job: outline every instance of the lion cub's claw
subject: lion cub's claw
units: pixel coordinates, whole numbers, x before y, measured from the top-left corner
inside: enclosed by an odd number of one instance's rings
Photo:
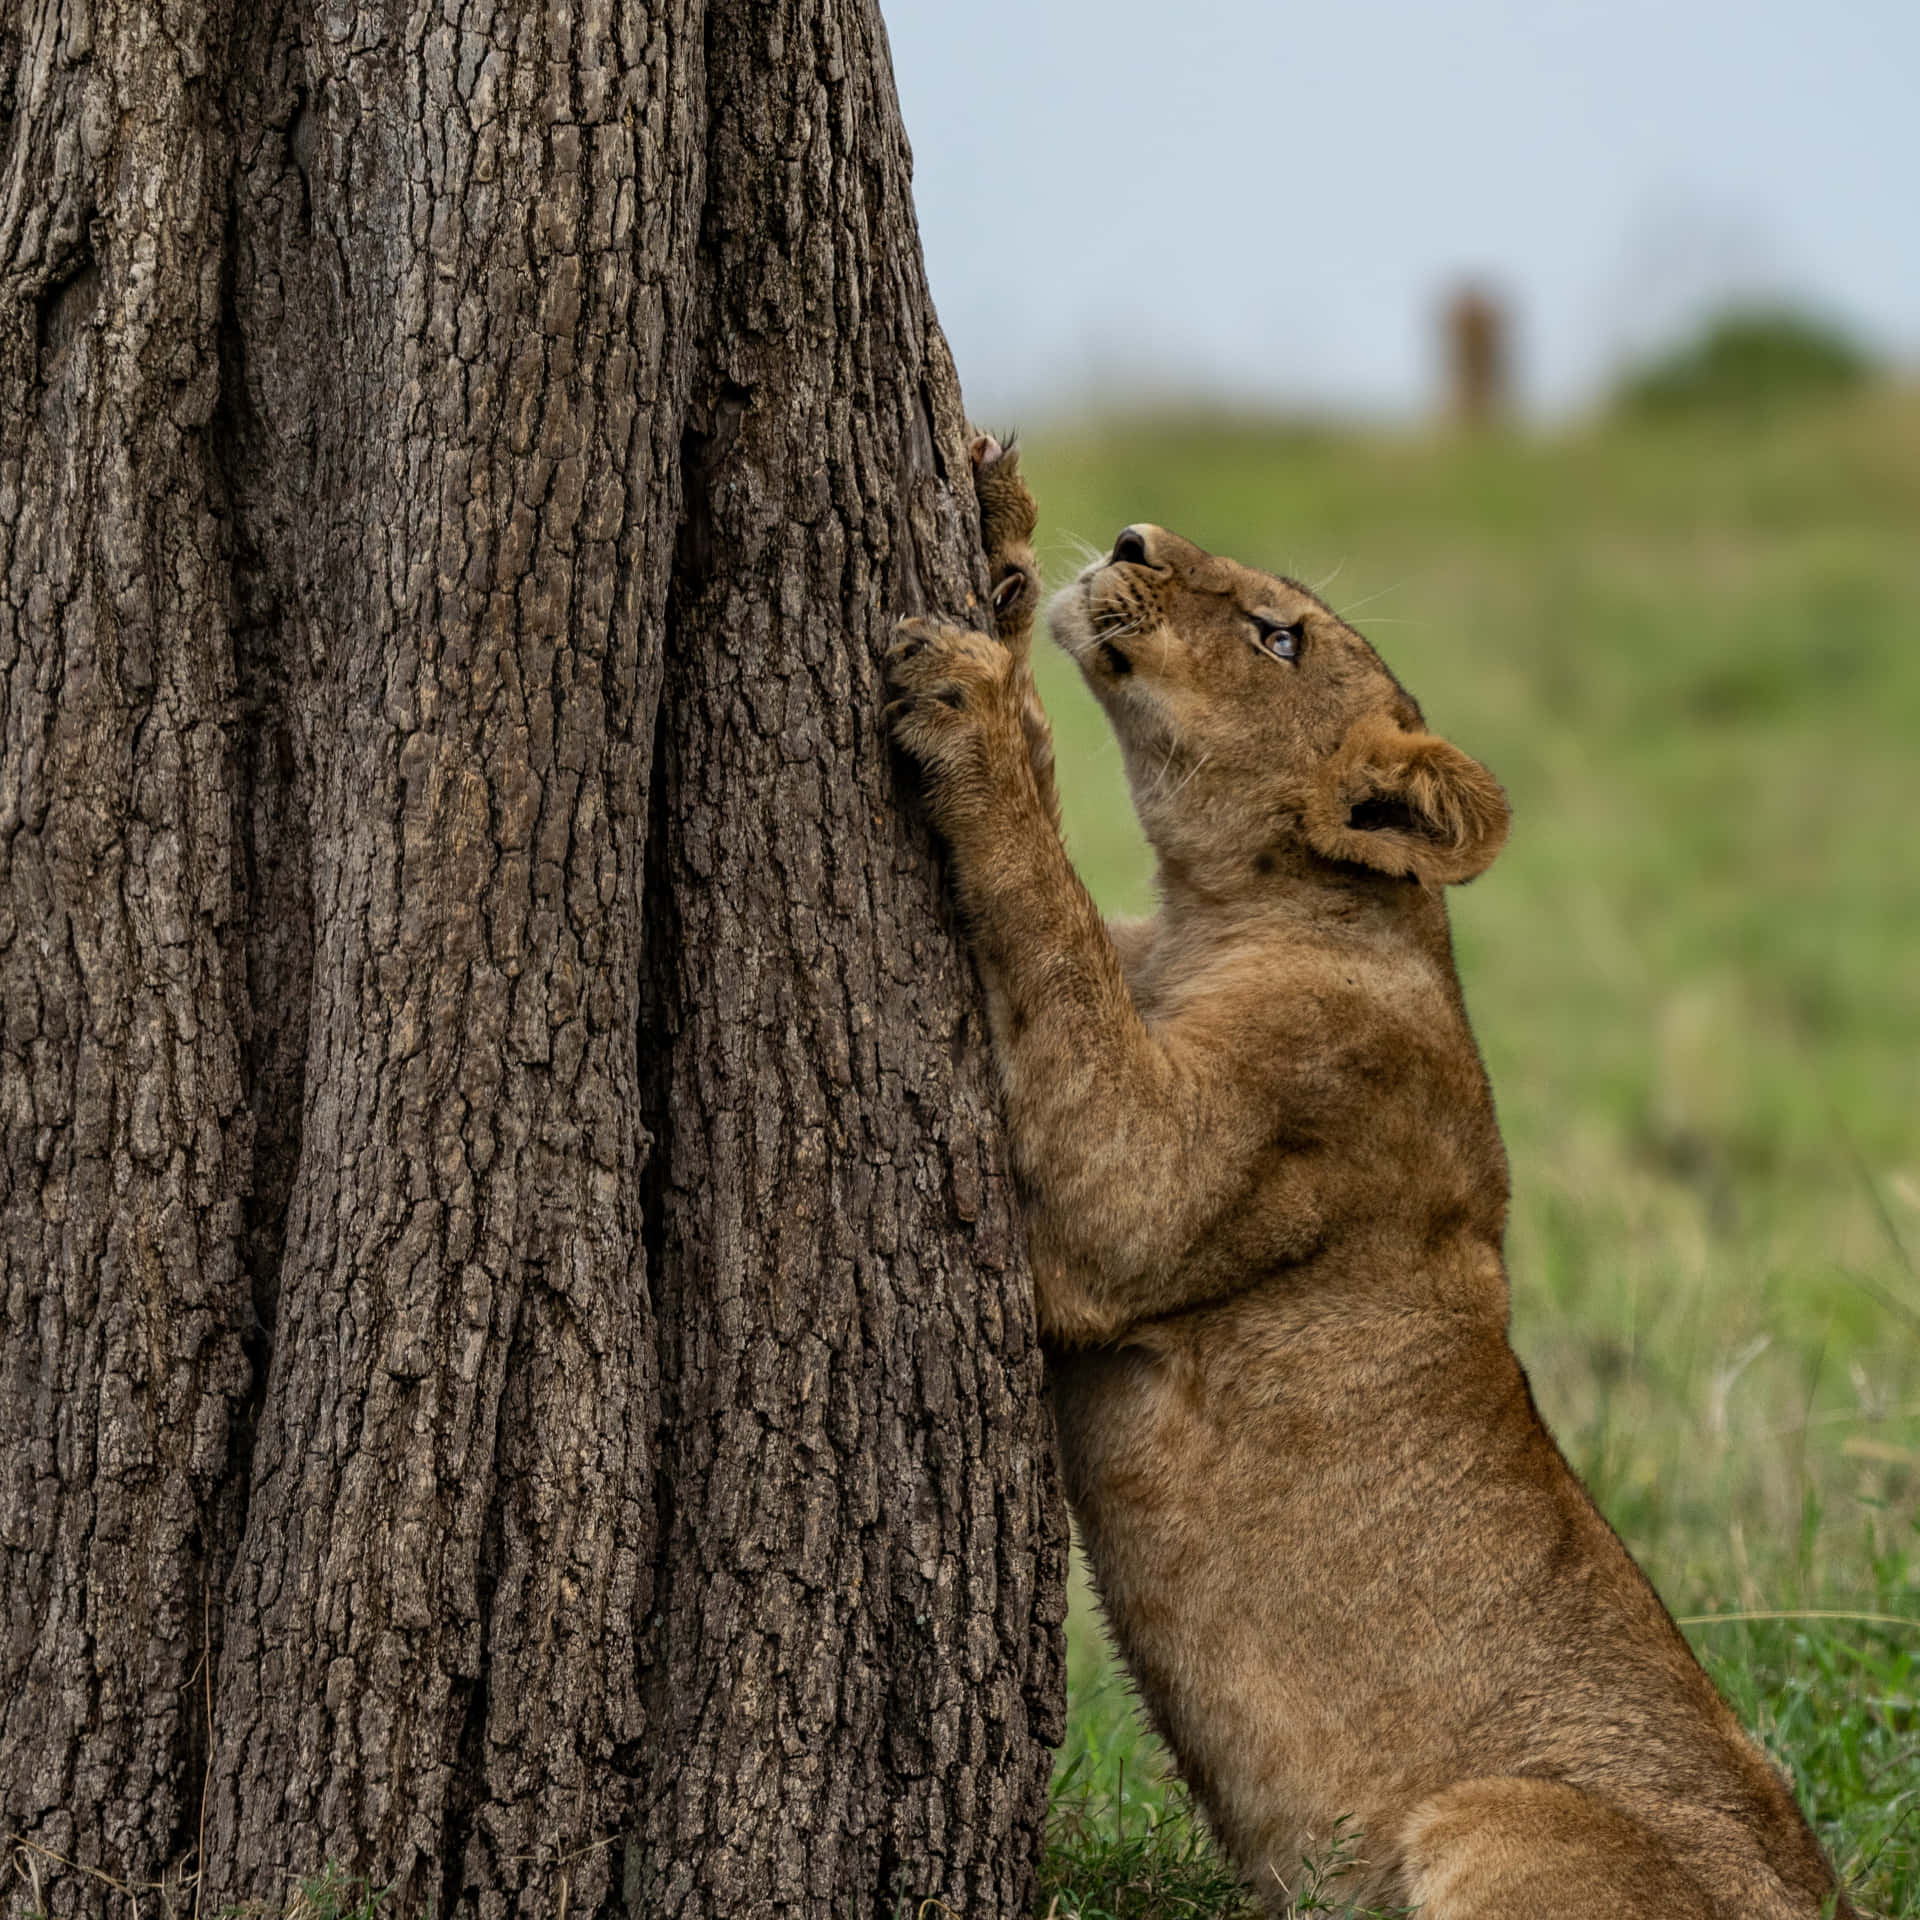
[[[992,637],[938,618],[915,616],[901,620],[895,628],[896,638],[886,657],[889,683],[909,700],[934,698],[957,711],[978,710],[1007,684],[1011,657]]]
[[[1016,645],[1026,640],[1040,601],[1040,581],[1030,542],[1037,523],[1037,507],[1019,471],[1019,451],[1011,436],[1004,444],[990,434],[976,434],[968,446],[980,508],[982,539],[988,562],[992,604],[1000,638]]]
[[[902,749],[927,766],[950,767],[960,749],[982,737],[983,728],[1008,701],[1011,655],[992,637],[937,618],[918,616],[899,621],[886,661],[888,684],[898,697],[885,710],[885,720]]]

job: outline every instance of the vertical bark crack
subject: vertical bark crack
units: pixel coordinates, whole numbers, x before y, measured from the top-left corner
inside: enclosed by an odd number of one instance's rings
[[[37,300],[38,342],[45,378],[58,378],[60,358],[96,310],[101,292],[102,275],[84,233],[91,217],[91,209],[83,216],[82,239],[78,249],[63,265],[58,277],[44,288]]]
[[[241,1067],[251,1125],[250,1168],[240,1221],[240,1254],[251,1308],[244,1342],[251,1382],[238,1420],[223,1573],[244,1529],[255,1437],[267,1389],[277,1322],[288,1213],[300,1152],[313,961],[310,826],[293,682],[298,670],[274,557],[262,547],[261,503],[279,480],[275,449],[250,400],[245,338],[233,284],[242,250],[236,212],[228,210],[220,336],[221,398],[213,438],[230,519],[235,702],[228,742],[234,810],[236,922],[231,943],[235,1002],[243,1017]]]

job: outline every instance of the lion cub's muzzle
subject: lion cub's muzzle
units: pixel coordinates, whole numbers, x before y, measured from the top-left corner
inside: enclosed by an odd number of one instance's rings
[[[1133,650],[1159,616],[1126,581],[1113,581],[1102,574],[1087,582],[1084,609],[1085,638],[1071,650],[1084,672],[1110,678],[1124,678],[1134,670]]]

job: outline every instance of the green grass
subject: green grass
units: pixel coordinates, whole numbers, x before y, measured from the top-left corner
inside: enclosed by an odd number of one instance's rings
[[[255,1903],[225,1910],[222,1920],[392,1920],[389,1892],[374,1888],[366,1879],[350,1875],[329,1864],[318,1877],[305,1883],[284,1913],[269,1913]]]
[[[1460,961],[1513,1159],[1514,1332],[1544,1413],[1677,1614],[1826,1611],[1920,1616],[1920,395],[1883,390],[1818,409],[1736,423],[1616,424],[1544,439],[1354,435],[1222,422],[1154,421],[1029,435],[1026,464],[1042,506],[1041,558],[1058,578],[1136,518],[1307,580],[1373,638],[1438,727],[1496,769],[1515,803],[1515,836],[1491,874],[1453,897]],[[1920,1629],[1803,1619],[1689,1630],[1731,1701],[1785,1763],[1860,1895],[1885,1915],[1920,1916]],[[1074,1712],[1057,1782],[1055,1841],[1042,1913],[1234,1913],[1234,1896],[1131,1710],[1083,1594],[1070,1625]],[[1147,904],[1149,871],[1106,727],[1064,663],[1048,654],[1042,683],[1057,723],[1070,841],[1096,896],[1122,911]]]
[[[35,1920],[50,1920],[47,1895],[64,1881],[83,1880],[97,1900],[119,1895],[129,1912],[157,1916],[157,1920],[202,1920],[203,1908],[208,1920],[395,1920],[390,1892],[329,1862],[318,1874],[294,1887],[285,1900],[270,1902],[256,1900],[205,1908],[193,1871],[172,1873],[164,1880],[133,1886],[97,1869],[80,1865],[18,1835],[7,1835],[0,1849],[6,1872],[0,1876],[0,1895],[7,1896],[7,1911]]]

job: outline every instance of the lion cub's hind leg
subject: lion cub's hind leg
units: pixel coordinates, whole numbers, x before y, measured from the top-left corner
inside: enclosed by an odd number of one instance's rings
[[[1407,1897],[1423,1920],[1718,1920],[1712,1902],[1659,1838],[1635,1820],[1573,1786],[1528,1777],[1466,1780],[1416,1807],[1403,1833]]]
[[[1020,473],[1018,447],[981,433],[973,438],[970,447],[997,636],[1015,657],[1015,670],[1028,756],[1045,813],[1057,830],[1060,824],[1051,729],[1032,677],[1030,659],[1033,626],[1041,595],[1041,581],[1031,542],[1038,518],[1036,505]]]

